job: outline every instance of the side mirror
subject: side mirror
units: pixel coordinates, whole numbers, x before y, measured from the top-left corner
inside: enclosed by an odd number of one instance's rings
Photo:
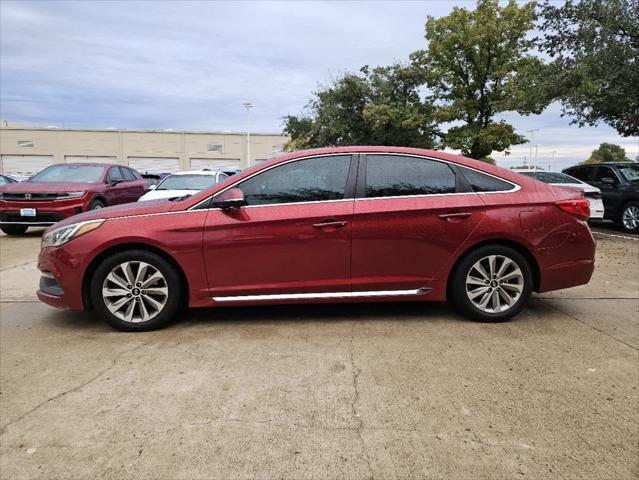
[[[213,198],[212,206],[216,208],[229,209],[239,208],[246,205],[246,202],[242,190],[238,188],[233,188],[224,192],[217,197]]]
[[[606,177],[601,180],[602,182],[603,183],[609,185],[614,185],[617,183],[614,178],[608,177]]]

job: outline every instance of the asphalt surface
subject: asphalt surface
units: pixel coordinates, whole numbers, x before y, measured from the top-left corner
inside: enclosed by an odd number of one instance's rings
[[[88,313],[59,311],[37,302],[34,293],[38,279],[35,262],[40,240],[38,232],[21,238],[0,237],[0,478],[152,478],[156,479],[317,478],[498,478],[635,479],[639,477],[639,237],[596,226],[598,243],[597,268],[590,285],[533,297],[527,309],[510,323],[482,324],[461,319],[444,304],[375,304],[266,307],[187,311],[180,322],[158,332],[126,334],[114,331]]]

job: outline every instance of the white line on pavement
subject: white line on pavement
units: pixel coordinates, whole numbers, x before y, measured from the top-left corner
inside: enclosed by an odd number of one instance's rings
[[[633,237],[620,235],[605,233],[597,231],[592,231],[593,234],[618,238],[620,238],[630,240],[639,241],[639,237]]]

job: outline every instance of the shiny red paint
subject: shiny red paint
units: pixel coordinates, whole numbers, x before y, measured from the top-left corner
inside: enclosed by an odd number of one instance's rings
[[[36,182],[30,181],[11,183],[0,187],[0,192],[5,196],[31,194],[32,199],[20,199],[0,198],[0,223],[10,225],[23,225],[36,226],[51,225],[56,222],[87,211],[94,200],[99,200],[106,206],[117,205],[136,201],[148,188],[148,182],[141,177],[133,181],[124,181],[115,185],[110,185],[107,181],[109,169],[120,165],[97,163],[74,163],[73,166],[91,165],[103,167],[103,172],[99,182],[91,183],[69,182]],[[55,194],[61,192],[75,192],[84,191],[84,196],[70,199],[40,200],[36,198],[36,194]],[[19,210],[24,208],[34,208],[37,212],[37,217],[22,217]]]
[[[408,297],[385,295],[366,299],[375,301],[416,300],[446,300],[448,278],[457,261],[467,252],[484,243],[503,243],[517,247],[530,259],[536,274],[536,290],[542,292],[588,283],[594,268],[595,243],[586,221],[559,208],[555,202],[575,199],[576,194],[568,190],[556,189],[513,172],[470,159],[437,151],[395,147],[344,147],[299,152],[267,161],[190,198],[177,202],[155,201],[109,208],[82,214],[59,223],[52,228],[90,219],[107,218],[99,228],[60,247],[42,249],[38,268],[53,273],[65,292],[61,298],[38,292],[40,300],[55,306],[82,309],[90,307],[84,294],[94,266],[105,256],[117,249],[149,248],[170,258],[182,272],[187,286],[189,307],[219,306],[214,297],[233,295],[352,292],[430,288],[427,294]],[[476,193],[369,199],[360,198],[335,201],[256,206],[225,210],[216,208],[188,210],[221,191],[226,191],[242,180],[265,169],[291,160],[325,154],[369,152],[410,154],[443,160],[492,174],[520,186],[519,190],[506,193]],[[280,303],[281,299],[234,301],[234,305]],[[320,297],[311,299],[288,299],[287,303],[336,301]],[[363,301],[349,297],[343,301]]]

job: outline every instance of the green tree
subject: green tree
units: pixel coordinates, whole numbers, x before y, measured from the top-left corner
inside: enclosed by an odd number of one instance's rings
[[[581,125],[594,125],[601,121],[608,123],[622,135],[631,136],[639,135],[639,0],[568,0],[560,5],[554,5],[547,0],[539,9],[541,21],[539,28],[543,35],[538,41],[540,49],[551,57],[549,78],[552,78],[549,95],[561,101],[564,113],[574,118],[573,122]]]
[[[504,7],[499,6],[498,0],[479,0],[474,12],[456,6],[448,16],[438,18],[428,17],[426,23],[427,48],[411,55],[412,63],[424,72],[431,99],[438,107],[438,119],[442,122],[456,122],[443,136],[443,144],[461,150],[463,154],[478,159],[486,158],[494,151],[508,151],[509,146],[526,142],[524,137],[516,133],[512,125],[494,118],[502,112],[516,111],[522,114],[541,113],[549,102],[545,96],[535,94],[542,91],[544,65],[540,60],[529,53],[533,42],[527,35],[534,26],[535,6],[533,2],[524,4],[520,7],[512,0]]]
[[[316,92],[301,116],[289,115],[284,118],[284,132],[292,137],[286,149],[297,149],[330,146],[359,145],[387,145],[421,147],[429,148],[435,144],[436,124],[433,106],[420,100],[419,89],[424,82],[423,72],[411,65],[396,65],[371,69],[365,65],[358,74],[346,74]]]
[[[589,158],[581,163],[586,164],[591,164],[605,162],[627,162],[631,161],[626,155],[625,149],[617,145],[608,143],[602,143],[598,148],[594,150]]]

